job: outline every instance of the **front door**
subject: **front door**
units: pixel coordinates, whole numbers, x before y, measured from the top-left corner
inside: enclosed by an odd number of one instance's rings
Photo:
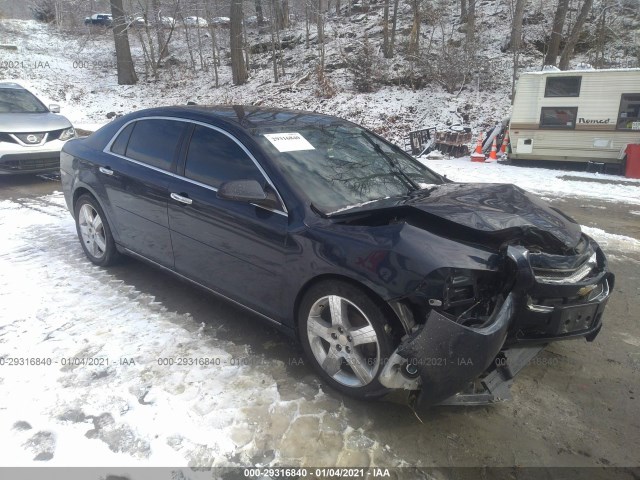
[[[176,271],[262,314],[275,318],[281,310],[281,290],[288,222],[288,217],[283,210],[271,210],[246,203],[216,198],[217,188],[226,181],[246,179],[254,179],[264,186],[268,185],[266,178],[236,140],[220,130],[200,125],[195,125],[186,153],[182,174],[184,179],[174,178],[170,185],[169,219]]]

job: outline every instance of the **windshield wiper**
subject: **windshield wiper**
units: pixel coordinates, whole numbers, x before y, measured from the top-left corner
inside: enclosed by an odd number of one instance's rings
[[[413,181],[398,165],[397,162],[384,152],[378,143],[377,143],[372,139],[362,130],[361,134],[374,148],[374,150],[382,156],[387,162],[391,168],[393,173],[402,181],[408,184],[409,189],[409,193],[420,190],[420,186]]]

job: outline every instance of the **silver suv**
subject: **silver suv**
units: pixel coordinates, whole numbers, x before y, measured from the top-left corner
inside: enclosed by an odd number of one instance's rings
[[[7,82],[0,82],[0,175],[27,173],[39,173],[59,170],[60,160],[60,150],[66,141],[76,136],[75,130],[67,118],[59,114],[60,106],[53,104],[47,107],[30,92],[19,84]]]

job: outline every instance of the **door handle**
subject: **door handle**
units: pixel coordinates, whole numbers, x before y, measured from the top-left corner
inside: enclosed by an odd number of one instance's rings
[[[192,204],[192,199],[189,198],[176,193],[171,193],[170,195],[172,199],[173,199],[184,204],[188,205]]]
[[[113,175],[114,172],[108,167],[99,167],[99,171],[102,173],[110,176]]]

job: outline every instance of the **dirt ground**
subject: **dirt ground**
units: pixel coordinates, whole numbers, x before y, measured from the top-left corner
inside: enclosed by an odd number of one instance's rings
[[[410,409],[392,400],[360,402],[347,398],[321,385],[309,366],[295,360],[303,356],[297,345],[250,314],[138,261],[128,260],[109,270],[111,275],[141,292],[151,295],[170,312],[191,313],[194,332],[203,322],[215,338],[246,347],[267,360],[284,362],[286,373],[277,375],[280,398],[316,398],[320,388],[327,394],[321,401],[308,401],[305,408],[329,411],[335,415],[334,427],[338,436],[324,435],[313,416],[301,416],[282,434],[277,434],[274,419],[256,413],[254,439],[262,442],[261,451],[266,458],[278,451],[281,459],[290,459],[292,464],[394,465],[434,467],[455,466],[572,466],[639,466],[640,424],[639,408],[640,382],[640,251],[608,251],[611,269],[616,273],[616,285],[605,316],[603,330],[594,342],[576,341],[560,342],[551,346],[515,379],[512,401],[485,407],[437,407],[424,415],[420,424]],[[640,216],[629,212],[640,210],[639,206],[588,201],[566,197],[551,200],[553,204],[575,218],[579,223],[640,240]],[[56,177],[0,177],[0,200],[11,200],[18,203],[39,198],[61,189]],[[365,436],[353,437],[353,431],[366,432]],[[286,423],[289,413],[279,413]],[[259,434],[270,430],[272,435]]]

